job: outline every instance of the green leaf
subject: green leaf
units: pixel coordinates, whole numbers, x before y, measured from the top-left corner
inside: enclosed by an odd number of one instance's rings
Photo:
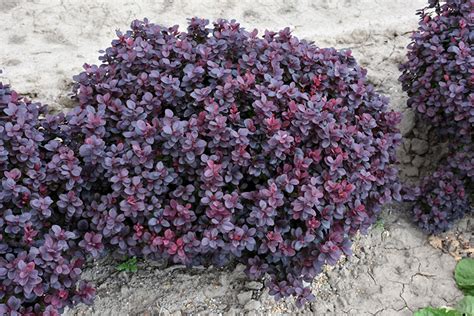
[[[419,310],[414,313],[413,316],[462,316],[462,314],[457,311],[453,309],[443,307],[439,308],[428,307]]]
[[[122,263],[117,266],[117,270],[121,271],[132,272],[137,272],[138,270],[137,263],[137,259],[138,258],[134,257]]]
[[[455,273],[455,279],[457,286],[466,294],[464,295],[469,295],[474,296],[474,259],[470,258],[464,258],[456,264]]]
[[[374,223],[373,227],[374,229],[378,229],[383,231],[384,229],[384,220],[381,218],[380,218]]]
[[[466,296],[458,303],[457,308],[457,310],[464,315],[474,316],[474,296]]]

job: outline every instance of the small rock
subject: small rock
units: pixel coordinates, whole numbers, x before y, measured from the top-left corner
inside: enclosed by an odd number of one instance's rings
[[[404,148],[403,146],[399,146],[397,150],[397,156],[398,160],[402,162],[403,163],[410,163],[411,161],[411,160],[408,153],[407,152]]]
[[[233,271],[232,275],[233,275],[234,278],[243,278],[243,279],[247,278],[247,277],[244,271],[245,271],[246,267],[242,264],[238,264]]]
[[[404,155],[401,155],[401,160],[402,162],[408,164],[409,162],[410,164],[412,160],[410,156],[411,155],[409,155],[405,153]]]
[[[411,140],[406,138],[404,139],[403,140],[403,147],[407,153],[410,151],[411,145]]]
[[[403,136],[405,136],[412,131],[415,125],[415,114],[413,111],[409,110],[408,110],[403,113],[403,118],[399,126],[401,132]]]
[[[421,155],[425,154],[428,150],[429,146],[427,141],[421,139],[415,138],[411,140],[411,150],[415,153],[419,155]]]
[[[260,309],[261,305],[262,304],[258,301],[254,300],[250,300],[245,306],[244,309],[247,310],[255,310]]]
[[[210,298],[215,298],[221,296],[223,292],[224,292],[222,287],[206,287],[202,292],[205,297]]]
[[[247,282],[245,286],[247,289],[254,290],[261,290],[263,288],[263,284],[259,282],[255,281],[249,281],[251,282]]]
[[[239,304],[244,305],[249,302],[252,298],[252,291],[246,291],[238,294],[237,297]]]
[[[413,166],[408,166],[403,169],[403,172],[406,176],[411,177],[415,177],[419,175],[419,169]]]
[[[411,162],[413,166],[416,166],[414,167],[420,168],[423,164],[424,160],[422,156],[416,155]]]

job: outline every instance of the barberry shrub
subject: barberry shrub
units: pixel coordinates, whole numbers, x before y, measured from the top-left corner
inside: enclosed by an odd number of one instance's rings
[[[350,51],[321,48],[292,36],[288,28],[278,32],[266,31],[260,38],[255,31],[246,31],[236,21],[218,20],[209,28],[207,20],[192,18],[186,31],[154,24],[147,20],[131,22],[131,30],[121,33],[103,53],[100,65],[84,65],[84,71],[75,77],[75,91],[79,105],[65,116],[67,123],[61,126],[64,143],[76,153],[81,162],[83,186],[86,190],[62,197],[58,205],[85,234],[80,246],[95,257],[105,248],[122,254],[189,265],[208,264],[223,265],[233,260],[246,264],[249,278],[266,277],[270,293],[277,298],[295,296],[299,306],[312,297],[311,290],[303,284],[312,280],[325,264],[335,264],[342,254],[350,255],[351,237],[359,231],[365,232],[375,220],[383,204],[399,197],[395,152],[401,137],[396,126],[400,119],[399,114],[388,110],[388,99],[376,93],[366,79],[366,71],[357,64]]]
[[[418,187],[407,189],[406,199],[415,201],[412,211],[416,221],[427,233],[437,233],[447,230],[455,220],[472,211],[468,198],[473,191],[474,169],[474,86],[472,71],[474,66],[473,43],[474,34],[472,26],[474,4],[472,0],[429,0],[427,6],[418,12],[420,19],[418,30],[412,34],[412,41],[408,48],[407,61],[401,65],[402,74],[400,78],[403,88],[409,94],[408,105],[414,109],[420,118],[429,122],[436,128],[438,139],[449,142],[449,154],[441,163],[439,168],[434,174],[423,179]]]
[[[472,42],[474,34],[472,28],[474,3],[470,0],[429,0],[427,6],[418,12],[420,18],[418,30],[413,33],[412,41],[408,47],[407,61],[401,65],[402,74],[400,78],[403,89],[409,94],[408,105],[422,115],[423,119],[427,120],[445,134],[459,135],[463,137],[471,138],[474,121],[474,84],[471,77],[474,60]]]
[[[412,210],[415,221],[421,229],[429,233],[440,233],[445,231],[450,228],[455,221],[463,217],[466,212],[469,212],[470,207],[466,190],[462,181],[455,176],[453,172],[445,169],[439,169],[431,175],[423,178],[419,185],[407,191],[403,198],[409,201],[416,201]]]
[[[0,315],[57,315],[65,307],[80,302],[90,303],[94,295],[94,289],[85,282],[78,282],[84,257],[77,244],[77,239],[81,236],[67,223],[67,212],[61,206],[62,197],[71,194],[79,195],[83,184],[81,176],[82,169],[73,151],[63,144],[56,136],[55,131],[62,122],[63,116],[59,115],[53,116],[48,114],[46,107],[21,97],[7,85],[0,84]]]

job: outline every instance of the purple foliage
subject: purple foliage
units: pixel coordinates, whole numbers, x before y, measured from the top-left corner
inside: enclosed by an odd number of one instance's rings
[[[408,47],[408,61],[401,65],[402,74],[400,78],[403,88],[409,94],[408,105],[414,109],[444,133],[458,134],[467,137],[472,137],[472,129],[474,125],[474,84],[472,78],[472,70],[474,63],[474,56],[472,52],[473,33],[472,29],[473,11],[474,3],[470,0],[430,0],[428,6],[419,11],[420,19],[418,30],[412,34],[412,42]]]
[[[186,32],[142,21],[133,21],[130,30],[118,36],[100,58],[102,65],[84,65],[85,71],[76,76],[76,94],[79,105],[68,114],[60,132],[71,137],[63,141],[81,160],[81,178],[75,178],[74,159],[65,151],[53,161],[69,168],[58,168],[53,178],[61,181],[67,173],[73,188],[82,180],[84,189],[58,196],[58,209],[86,235],[78,245],[97,255],[103,247],[127,255],[167,260],[171,263],[224,265],[232,259],[244,263],[251,278],[260,278],[268,274],[268,285],[275,297],[295,296],[299,305],[312,298],[311,291],[303,286],[303,281],[311,281],[326,263],[334,264],[342,254],[350,254],[351,237],[358,231],[364,232],[375,220],[383,204],[399,197],[400,188],[395,167],[395,149],[401,137],[396,126],[400,119],[399,114],[388,110],[388,99],[375,92],[366,79],[366,71],[357,64],[350,51],[323,49],[291,35],[288,28],[278,32],[267,31],[259,38],[256,30],[247,32],[234,21],[219,20],[209,27],[207,20],[192,18]],[[40,207],[45,203],[34,202]]]
[[[454,221],[463,217],[465,213],[470,211],[470,207],[467,194],[462,181],[457,178],[451,171],[437,171],[431,175],[423,178],[419,186],[411,190],[404,195],[404,198],[409,201],[417,201],[413,209],[414,219],[418,226],[428,233],[439,233],[445,231],[450,228]]]
[[[426,232],[437,233],[448,229],[453,221],[472,211],[467,197],[473,192],[474,180],[474,83],[472,75],[474,60],[472,41],[474,37],[472,26],[474,4],[472,0],[430,0],[428,6],[419,11],[420,19],[418,30],[412,34],[412,42],[408,47],[408,61],[401,65],[402,74],[400,78],[403,88],[409,95],[408,103],[422,119],[432,124],[441,138],[449,142],[449,153],[437,171],[431,176],[423,179],[419,187],[408,189],[407,196],[410,201],[414,198],[413,192],[419,199],[414,203],[413,212],[416,221]],[[458,196],[459,201],[455,201],[457,193],[445,193],[446,182],[455,188],[465,188],[467,193]]]
[[[75,229],[66,223],[59,205],[61,201],[60,196],[75,192],[78,196],[83,182],[80,178],[81,168],[72,151],[56,139],[59,134],[53,127],[63,123],[62,116],[49,116],[46,107],[21,97],[7,85],[0,84],[0,315],[57,315],[66,306],[71,306],[79,302],[91,302],[82,297],[78,281],[84,259],[82,254],[77,251],[76,240],[78,235],[68,229]]]

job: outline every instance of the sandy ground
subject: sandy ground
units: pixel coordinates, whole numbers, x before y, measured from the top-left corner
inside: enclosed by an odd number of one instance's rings
[[[190,16],[236,19],[248,29],[268,29],[277,30],[289,25],[298,37],[315,41],[318,46],[333,46],[337,48],[351,48],[359,62],[369,70],[369,77],[379,91],[391,97],[391,107],[405,113],[401,127],[406,143],[400,149],[401,171],[404,179],[416,179],[432,160],[429,154],[438,151],[428,145],[428,131],[422,127],[415,127],[414,114],[405,108],[406,99],[397,81],[398,75],[397,65],[403,60],[410,33],[416,26],[415,10],[425,5],[423,0],[358,0],[272,1],[253,0],[199,1],[180,0],[146,1],[119,0],[101,1],[88,0],[76,1],[0,0],[0,70],[0,81],[9,82],[17,91],[49,104],[59,110],[72,104],[68,97],[72,76],[80,71],[83,63],[96,63],[99,49],[107,47],[114,36],[115,29],[125,30],[132,19],[148,17],[154,23],[184,25]],[[318,300],[299,312],[323,315],[410,315],[413,310],[428,305],[451,305],[461,296],[452,279],[455,260],[442,245],[437,250],[428,239],[407,221],[399,204],[388,209],[382,217],[381,223],[366,236],[359,237],[355,244],[355,256],[324,273],[313,285]],[[80,306],[66,314],[73,315],[144,315],[203,312],[249,313],[288,313],[296,311],[291,301],[275,303],[258,282],[247,282],[240,266],[223,270],[199,268],[188,270],[178,267],[162,269],[149,263],[141,263],[139,271],[134,274],[118,273],[115,269],[116,263],[107,259],[90,267],[84,277],[98,283],[98,297],[93,307]],[[464,220],[453,231],[472,244],[474,238],[466,233],[474,230],[472,218]]]

